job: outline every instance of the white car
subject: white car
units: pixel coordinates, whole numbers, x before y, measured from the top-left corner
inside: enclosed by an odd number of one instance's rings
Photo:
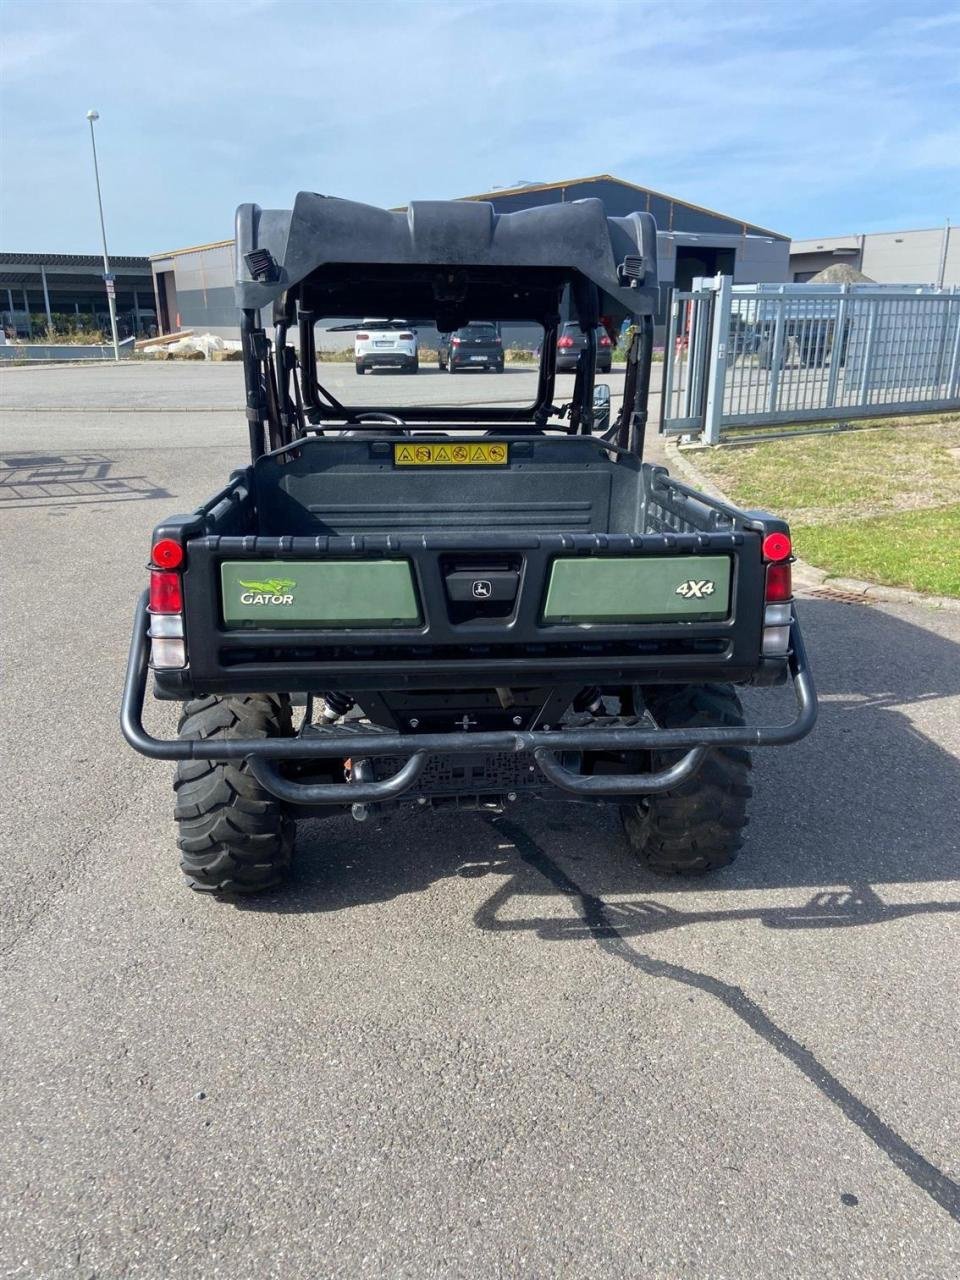
[[[363,374],[369,369],[378,367],[397,368],[409,373],[417,373],[419,366],[418,336],[415,330],[407,326],[404,320],[362,320],[362,325],[355,335],[355,365],[357,374]]]

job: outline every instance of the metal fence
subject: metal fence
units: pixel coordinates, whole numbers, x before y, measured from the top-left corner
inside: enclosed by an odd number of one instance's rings
[[[729,276],[696,283],[693,290],[674,293],[667,327],[661,426],[666,433],[701,432],[706,443],[717,443],[725,427],[819,421],[960,409],[960,292],[923,287],[772,285],[734,286]]]

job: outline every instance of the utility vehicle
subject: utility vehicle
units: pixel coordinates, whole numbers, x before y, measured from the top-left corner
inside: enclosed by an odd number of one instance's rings
[[[251,460],[197,511],[161,521],[152,535],[148,586],[137,607],[122,708],[123,733],[146,756],[176,761],[176,811],[182,867],[193,888],[226,895],[262,890],[281,879],[290,861],[296,816],[341,812],[363,821],[439,807],[498,809],[530,797],[621,806],[630,845],[656,871],[697,874],[729,863],[740,843],[750,785],[749,747],[793,743],[813,728],[817,703],[791,595],[789,530],[772,514],[735,509],[690,488],[642,458],[657,297],[655,224],[647,213],[608,218],[596,199],[497,215],[486,202],[421,202],[395,213],[303,192],[289,212],[239,207],[236,259]],[[367,315],[397,316],[450,334],[477,318],[542,326],[541,359],[530,404],[346,405],[319,382],[314,333],[321,321]],[[632,320],[620,410],[611,421],[609,390],[594,385],[600,316]],[[736,686],[778,685],[792,678],[798,708],[791,723],[747,727]],[[557,335],[572,316],[586,338],[568,403],[554,402]],[[183,702],[179,736],[165,741],[144,729],[143,706],[150,671],[156,697]],[[482,379],[455,384],[458,391],[491,385]]]

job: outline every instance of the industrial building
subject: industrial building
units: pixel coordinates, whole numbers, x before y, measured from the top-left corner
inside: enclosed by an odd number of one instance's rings
[[[10,337],[27,338],[46,337],[49,326],[62,333],[68,328],[100,330],[105,336],[111,332],[102,257],[92,255],[2,252],[0,256],[0,323]],[[146,257],[121,256],[111,259],[111,270],[114,280],[120,338],[149,336],[158,330],[151,265]]]
[[[609,216],[624,216],[637,210],[653,213],[658,225],[658,257],[664,307],[670,286],[686,288],[697,276],[732,275],[737,284],[788,281],[790,237],[605,174],[557,183],[529,183],[461,198],[490,202],[499,214],[539,205],[599,197]],[[229,239],[151,255],[161,332],[189,329],[233,337],[239,333],[233,299],[233,240]]]
[[[936,228],[795,240],[791,243],[789,258],[790,281],[805,282],[822,270],[837,263],[846,264],[878,284],[918,284],[947,287],[960,285],[960,234],[947,222],[944,226]]]

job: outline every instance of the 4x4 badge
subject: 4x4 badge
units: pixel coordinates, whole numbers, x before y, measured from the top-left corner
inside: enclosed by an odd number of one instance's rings
[[[680,584],[676,589],[676,593],[686,599],[700,599],[713,594],[715,589],[715,582],[711,580],[689,580]]]

